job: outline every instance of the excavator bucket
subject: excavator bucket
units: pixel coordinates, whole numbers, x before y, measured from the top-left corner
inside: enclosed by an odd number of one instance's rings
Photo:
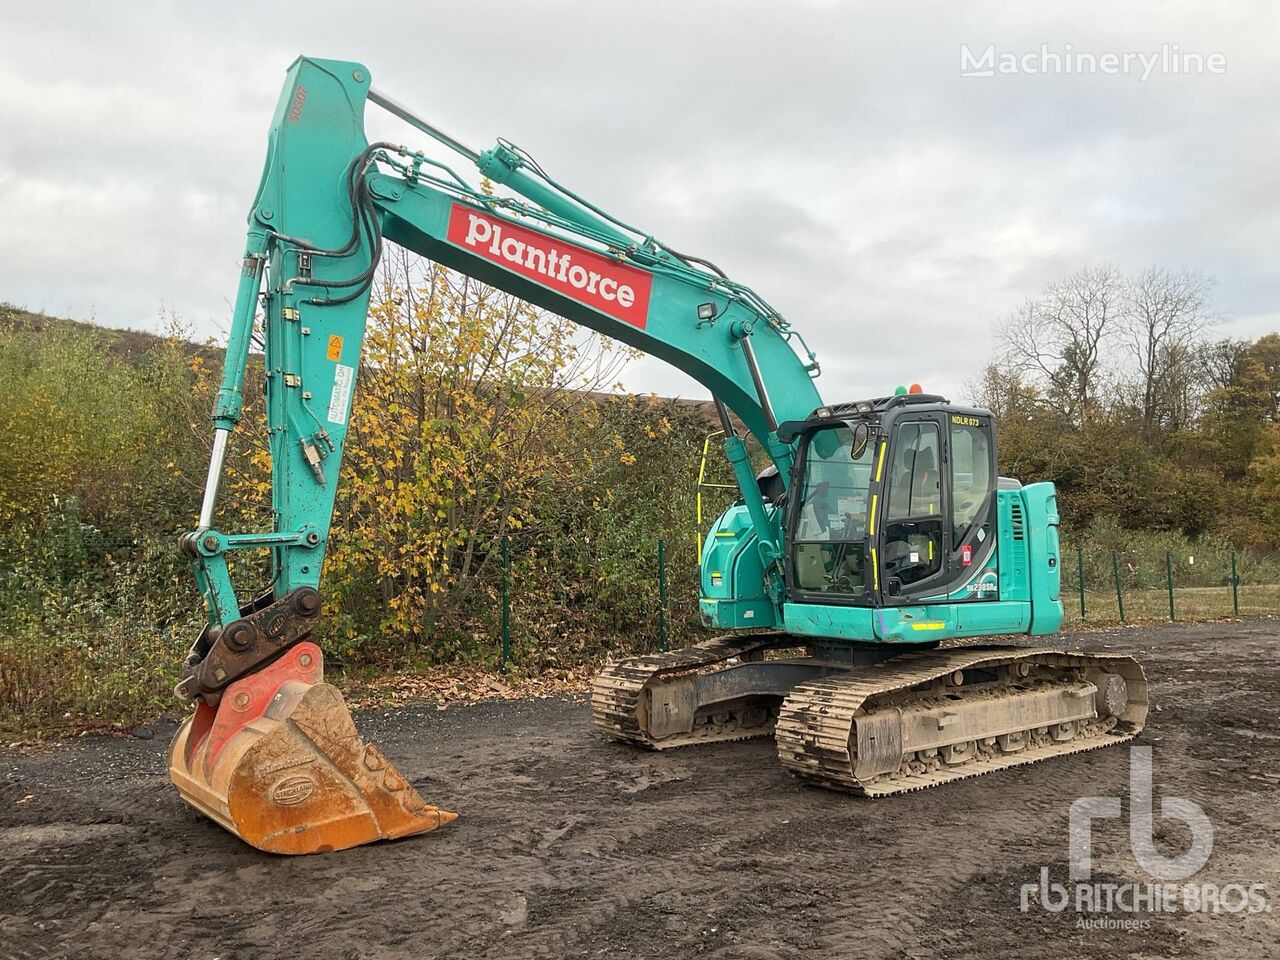
[[[170,776],[185,801],[245,841],[264,851],[285,854],[319,853],[426,832],[453,821],[457,815],[427,804],[376,747],[361,740],[343,698],[336,688],[323,682],[323,657],[317,645],[303,641],[266,667],[227,686],[216,709],[201,701],[194,714],[183,724],[170,747]]]

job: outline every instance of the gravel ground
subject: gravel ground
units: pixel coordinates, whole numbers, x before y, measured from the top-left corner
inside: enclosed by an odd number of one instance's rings
[[[1081,795],[1127,795],[1130,750],[1119,746],[885,800],[869,801],[800,786],[779,767],[770,740],[756,740],[653,754],[605,741],[593,733],[583,697],[363,713],[357,722],[430,801],[462,813],[458,822],[425,836],[318,857],[284,858],[259,854],[184,806],[165,778],[167,727],[150,740],[84,737],[46,748],[0,752],[0,957],[256,958],[701,957],[721,958],[848,957],[1273,957],[1280,937],[1277,913],[1084,914],[1020,908],[1020,890],[1048,867],[1052,882],[1067,882],[1067,809]],[[1156,798],[1182,796],[1201,805],[1215,827],[1213,855],[1191,884],[1263,883],[1268,902],[1280,898],[1280,765],[1280,627],[1256,622],[1151,627],[1065,637],[1064,646],[1125,651],[1144,660],[1152,680],[1155,707],[1139,743],[1154,747]],[[1148,884],[1152,880],[1133,859],[1125,819],[1095,822],[1093,881]],[[1185,849],[1191,835],[1177,821],[1157,819],[1157,847],[1170,855]],[[1139,929],[1095,929],[1081,924],[1095,919],[1136,919]]]

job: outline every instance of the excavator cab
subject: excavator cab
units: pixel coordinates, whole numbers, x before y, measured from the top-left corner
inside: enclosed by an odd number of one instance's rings
[[[788,578],[792,602],[858,606],[903,606],[949,597],[986,565],[995,547],[996,462],[993,417],[985,411],[952,405],[939,395],[907,394],[819,409],[808,420],[780,425],[780,435],[799,441],[785,523],[790,548]],[[997,600],[999,591],[983,588],[966,599]]]
[[[1147,711],[1145,676],[1132,658],[1020,646],[940,646],[944,639],[1051,633],[1061,625],[1056,504],[1052,483],[1023,485],[997,476],[993,416],[987,411],[950,404],[943,396],[905,393],[885,398],[817,408],[803,420],[781,421],[775,433],[792,456],[786,493],[766,496],[764,475],[757,486],[782,545],[781,549],[746,523],[752,490],[725,511],[703,550],[702,613],[715,626],[765,628],[709,639],[679,651],[633,658],[606,667],[593,686],[592,705],[597,727],[610,736],[654,749],[772,734],[781,763],[805,782],[870,796],[886,796],[1126,740],[1140,731]]]

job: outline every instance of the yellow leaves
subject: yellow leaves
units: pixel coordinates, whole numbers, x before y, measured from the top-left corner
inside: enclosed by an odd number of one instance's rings
[[[583,370],[567,371],[567,363],[592,364],[592,352],[575,348],[573,325],[437,266],[424,263],[409,282],[387,284],[371,304],[362,359],[361,391],[353,412],[327,572],[332,589],[380,618],[384,634],[421,637],[435,615],[496,560],[498,540],[505,534],[528,530],[535,519],[533,508],[546,484],[565,483],[581,469],[581,459],[567,459],[564,451],[583,449],[582,433],[593,428],[593,405],[566,416],[565,385],[582,385]],[[614,455],[630,456],[618,435]]]
[[[619,457],[619,461],[626,466],[632,466],[637,463],[637,459],[633,454],[624,451]]]

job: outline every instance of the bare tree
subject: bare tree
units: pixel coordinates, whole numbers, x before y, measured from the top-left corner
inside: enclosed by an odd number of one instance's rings
[[[1100,412],[1106,385],[1107,369],[1104,359],[1104,349],[1116,333],[1125,308],[1123,279],[1113,266],[1085,268],[1047,286],[1039,298],[1029,300],[999,326],[998,335],[1002,343],[1002,361],[1006,368],[1043,385],[1047,394],[1077,423],[1085,423]]]
[[[1206,309],[1212,282],[1197,271],[1173,272],[1152,266],[1127,283],[1124,325],[1129,347],[1137,366],[1136,399],[1144,427],[1149,430],[1161,425],[1174,428],[1185,426],[1195,414],[1197,387],[1197,342],[1211,320]]]

